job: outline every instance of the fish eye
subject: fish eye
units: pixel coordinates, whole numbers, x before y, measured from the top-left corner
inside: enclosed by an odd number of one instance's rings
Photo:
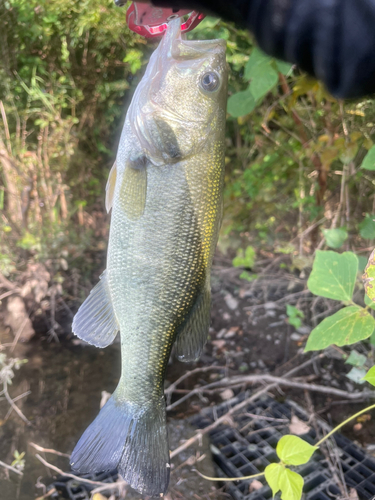
[[[206,72],[201,78],[201,86],[205,91],[212,92],[218,89],[220,83],[220,79],[217,73],[215,72]]]

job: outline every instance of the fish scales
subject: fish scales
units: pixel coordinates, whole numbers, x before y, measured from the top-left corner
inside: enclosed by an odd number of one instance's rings
[[[106,271],[73,320],[73,331],[82,339],[99,347],[104,347],[113,341],[119,329],[121,338],[122,374],[115,392],[94,421],[83,434],[72,454],[72,468],[79,472],[94,472],[116,468],[129,484],[140,492],[151,496],[164,494],[168,488],[170,466],[163,390],[165,370],[174,344],[178,358],[184,361],[196,360],[202,350],[208,334],[210,301],[210,269],[221,223],[224,168],[226,85],[225,43],[221,41],[186,41],[181,38],[179,19],[171,22],[163,40],[152,56],[145,74],[135,93],[127,114],[116,160],[108,181],[106,205],[112,212]]]

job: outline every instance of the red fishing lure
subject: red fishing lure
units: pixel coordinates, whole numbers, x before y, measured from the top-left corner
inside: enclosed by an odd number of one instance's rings
[[[181,24],[181,30],[183,34],[195,28],[204,18],[205,14],[187,9],[169,8],[159,8],[145,3],[133,2],[129,8],[126,16],[128,25],[131,30],[147,38],[151,38],[161,36],[167,28],[169,21],[177,17],[182,17],[188,14],[188,18]]]

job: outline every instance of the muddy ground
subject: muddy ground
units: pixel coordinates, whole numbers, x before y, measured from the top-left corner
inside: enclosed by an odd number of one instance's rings
[[[9,391],[12,397],[30,391],[29,395],[16,403],[32,424],[28,427],[13,411],[7,419],[8,403],[0,399],[0,460],[10,465],[15,450],[26,451],[24,476],[20,478],[0,467],[0,500],[30,500],[42,495],[57,476],[38,461],[30,442],[69,454],[83,431],[97,414],[103,391],[112,392],[119,380],[120,368],[120,352],[118,342],[104,350],[85,345],[70,335],[68,314],[62,311],[57,319],[64,327],[58,344],[43,329],[28,343],[18,343],[12,356],[28,359],[28,363],[20,368]],[[185,372],[201,366],[217,366],[218,370],[199,373],[186,379],[172,398],[172,403],[196,387],[217,380],[221,377],[242,374],[273,374],[280,376],[312,356],[303,353],[304,344],[313,325],[336,307],[331,301],[318,301],[306,291],[306,276],[298,271],[292,273],[273,265],[272,260],[262,266],[263,272],[258,280],[249,282],[239,278],[239,271],[232,268],[226,259],[216,259],[212,279],[212,322],[208,342],[199,363],[184,364],[172,359],[168,367],[166,378],[166,388]],[[311,413],[315,412],[332,426],[364,407],[365,402],[355,403],[327,394],[319,394],[311,391],[278,389],[272,393],[281,401],[288,396]],[[229,498],[212,484],[198,479],[188,458],[198,451],[194,446],[173,462],[171,498]],[[325,357],[315,362],[299,374],[306,381],[338,388],[351,392],[364,389],[344,376],[352,367],[345,365],[341,350],[330,349]],[[197,413],[203,408],[220,402],[240,392],[246,386],[237,388],[232,392],[202,393],[173,408],[168,414],[172,450],[195,431],[184,423],[186,418]],[[349,424],[342,433],[372,452],[375,442],[375,426],[369,414],[367,419]],[[306,314],[302,324],[297,330],[287,322],[286,302],[297,305]],[[44,454],[46,459],[64,470],[69,470],[68,458]],[[207,473],[214,473],[206,444],[206,451],[198,450],[199,454],[206,453],[207,457],[202,463]],[[1,345],[14,340],[8,329],[1,329],[0,334]],[[371,347],[361,346],[366,355],[372,356]],[[69,304],[73,311],[76,305]]]

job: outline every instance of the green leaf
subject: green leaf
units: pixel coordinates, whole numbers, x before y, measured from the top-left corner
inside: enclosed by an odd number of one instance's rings
[[[249,89],[244,91],[239,92],[229,97],[227,109],[229,114],[236,118],[246,115],[253,111],[257,104],[252,94]]]
[[[331,248],[340,248],[346,240],[348,238],[348,234],[346,230],[341,228],[336,228],[338,229],[323,229],[322,231],[324,236],[326,240],[327,245]]]
[[[345,301],[349,301],[352,299],[356,278],[358,266],[358,260],[356,255],[351,252],[345,252],[341,254],[331,251],[317,251],[313,266],[313,269],[307,283],[308,288],[313,294],[336,300]]]
[[[254,247],[250,246],[248,246],[245,251],[243,249],[239,249],[237,252],[237,256],[234,258],[232,262],[234,267],[241,267],[252,268],[255,262],[256,254]]]
[[[362,163],[361,167],[362,169],[371,170],[375,170],[375,145],[373,146],[372,146],[366,155]]]
[[[363,256],[357,255],[358,261],[358,271],[361,275],[363,273],[367,264],[368,260],[367,258]]]
[[[375,237],[375,216],[373,215],[366,214],[366,216],[363,221],[359,224],[360,234],[362,238],[367,239],[374,239]]]
[[[342,309],[333,315],[326,318],[311,332],[305,350],[308,351],[324,349],[333,344],[340,346],[352,344],[370,337],[374,330],[375,326],[375,319],[371,316],[369,312],[359,306],[350,306]]]
[[[364,273],[362,277],[365,288],[365,292],[372,301],[375,302],[375,250],[373,250],[370,256],[366,267],[365,268]]]
[[[243,279],[250,282],[255,280],[258,279],[258,275],[253,273],[253,274],[250,273],[246,271],[243,271],[239,276],[240,279]]]
[[[294,65],[277,59],[275,59],[276,66],[278,71],[283,74],[286,75],[288,75],[292,70],[293,66]]]
[[[358,384],[362,384],[364,383],[363,378],[365,376],[366,372],[367,371],[363,368],[353,367],[350,371],[350,372],[346,374],[346,377]]]
[[[251,81],[249,89],[255,101],[259,101],[264,96],[278,83],[278,74],[272,65],[273,61],[274,60],[255,47],[245,67],[245,71],[244,78]]]
[[[299,474],[288,469],[284,469],[283,473],[280,476],[279,482],[281,491],[281,500],[301,500],[302,494],[304,483],[304,479]]]
[[[296,307],[292,305],[288,304],[286,306],[286,311],[289,318],[292,317],[297,317],[304,318],[304,313]]]
[[[316,451],[317,447],[311,445],[302,439],[296,436],[292,435],[284,435],[279,441],[276,448],[276,452],[279,458],[287,465],[300,465],[304,464],[309,461],[312,455]]]
[[[265,474],[265,478],[272,491],[272,495],[275,496],[275,495],[280,489],[279,482],[281,474],[283,473],[285,469],[283,465],[274,463],[270,463],[266,468],[264,472]]]
[[[259,67],[271,64],[272,59],[258,48],[254,48],[248,61],[245,67],[244,78],[247,80],[254,78],[257,74]]]
[[[352,350],[349,356],[345,362],[347,364],[357,367],[361,367],[365,364],[367,359],[364,355],[359,353],[355,350]]]
[[[257,70],[252,78],[249,89],[255,100],[257,101],[267,94],[278,82],[278,74],[273,68],[270,63],[266,64],[257,66]]]
[[[371,300],[369,296],[366,294],[365,293],[364,299],[365,305],[370,307],[371,309],[375,310],[375,302]]]
[[[369,369],[369,370],[363,378],[364,380],[368,382],[372,385],[375,386],[375,366]]]

